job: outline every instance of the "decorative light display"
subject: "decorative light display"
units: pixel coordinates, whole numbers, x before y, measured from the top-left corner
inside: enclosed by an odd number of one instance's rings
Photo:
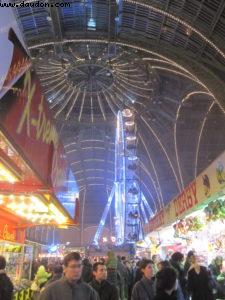
[[[5,166],[1,161],[0,164],[0,181],[6,182],[13,183],[18,181],[18,178],[7,168]]]
[[[16,194],[12,195],[4,194],[0,194],[0,205],[1,205],[12,211],[17,215],[33,223],[48,224],[54,223],[61,224],[65,224],[67,221],[67,219],[53,203],[47,203],[47,201],[40,196],[36,195],[22,195]]]

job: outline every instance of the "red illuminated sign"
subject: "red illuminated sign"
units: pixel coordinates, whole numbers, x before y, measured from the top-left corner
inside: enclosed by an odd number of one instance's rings
[[[177,217],[179,216],[188,210],[192,208],[196,205],[198,204],[198,202],[196,190],[196,181],[194,181],[176,198],[173,200],[173,204],[175,209],[175,216]]]

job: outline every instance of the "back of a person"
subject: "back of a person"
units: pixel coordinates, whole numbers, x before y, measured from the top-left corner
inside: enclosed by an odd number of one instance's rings
[[[3,272],[1,273],[0,274],[0,300],[12,300],[13,292],[13,285],[9,277]]]
[[[169,267],[165,267],[156,274],[156,279],[155,277],[156,283],[156,294],[154,298],[154,300],[178,300],[177,293],[177,288],[178,282],[177,277],[177,273],[174,269],[174,268]]]
[[[161,292],[158,292],[156,296],[155,295],[154,300],[178,300],[176,293],[173,293],[170,295],[167,293],[163,291],[159,291]]]

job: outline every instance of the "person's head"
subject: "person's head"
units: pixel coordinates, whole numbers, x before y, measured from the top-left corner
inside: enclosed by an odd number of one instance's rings
[[[115,258],[116,256],[114,252],[112,251],[108,251],[107,255],[108,259]]]
[[[106,261],[104,257],[102,257],[101,259],[100,257],[100,263],[101,261],[104,265]]]
[[[175,252],[171,257],[171,261],[175,263],[180,264],[182,263],[184,259],[184,255],[183,254],[179,252]]]
[[[60,265],[56,265],[55,267],[54,265],[52,272],[53,270],[53,275],[55,276],[59,275],[59,276],[63,274],[63,267]]]
[[[192,256],[195,256],[195,252],[191,250],[191,252],[190,250],[187,254],[187,259],[190,263],[192,260]]]
[[[0,256],[0,270],[4,270],[6,267],[6,260],[4,256]]]
[[[158,270],[159,271],[164,270],[162,269],[171,267],[171,265],[169,261],[166,260],[164,261],[159,262],[157,266]]]
[[[53,273],[53,271],[54,265],[52,264],[48,264],[47,268],[47,272],[52,273]]]
[[[93,274],[95,278],[96,281],[102,282],[102,281],[107,279],[107,269],[104,263],[100,262],[96,262],[95,264],[94,262],[93,269]]]
[[[177,274],[176,271],[172,268],[168,268],[168,267],[163,269],[156,274],[156,285],[157,291],[164,291],[170,294],[171,293],[176,289]]]
[[[194,252],[190,257],[190,261],[192,265],[193,263],[193,265],[197,263],[197,257]]]
[[[140,263],[140,266],[139,267],[142,273],[147,279],[151,279],[153,275],[154,272],[153,271],[154,262],[151,260],[147,259],[143,259]]]
[[[220,267],[222,267],[223,262],[223,258],[221,256],[217,256],[214,261],[215,261],[215,264]]]
[[[76,281],[80,279],[82,274],[82,262],[80,254],[77,252],[74,252],[70,253],[64,257],[64,273],[66,278],[70,281]]]
[[[157,255],[153,255],[152,257],[152,261],[155,263],[157,263],[158,259],[158,256]]]
[[[90,263],[90,262],[88,258],[84,258],[83,261],[83,265],[89,265]]]

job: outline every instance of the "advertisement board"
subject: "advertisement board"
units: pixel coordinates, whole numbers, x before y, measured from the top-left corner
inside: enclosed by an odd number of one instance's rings
[[[78,191],[75,180],[68,164],[63,146],[60,141],[50,110],[43,94],[39,80],[35,72],[30,67],[30,59],[28,55],[15,17],[10,7],[0,9],[0,57],[1,61],[0,68],[0,130],[13,145],[38,178],[43,183],[43,188],[51,191],[65,207],[71,217],[74,217],[75,209],[75,204]]]
[[[176,197],[172,201],[153,217],[145,227],[145,233],[149,233],[153,231],[157,230],[162,227],[169,225],[178,220],[183,218],[189,214],[193,211],[196,210],[205,205],[212,200],[222,195],[225,188],[225,151],[220,156],[191,183]]]

